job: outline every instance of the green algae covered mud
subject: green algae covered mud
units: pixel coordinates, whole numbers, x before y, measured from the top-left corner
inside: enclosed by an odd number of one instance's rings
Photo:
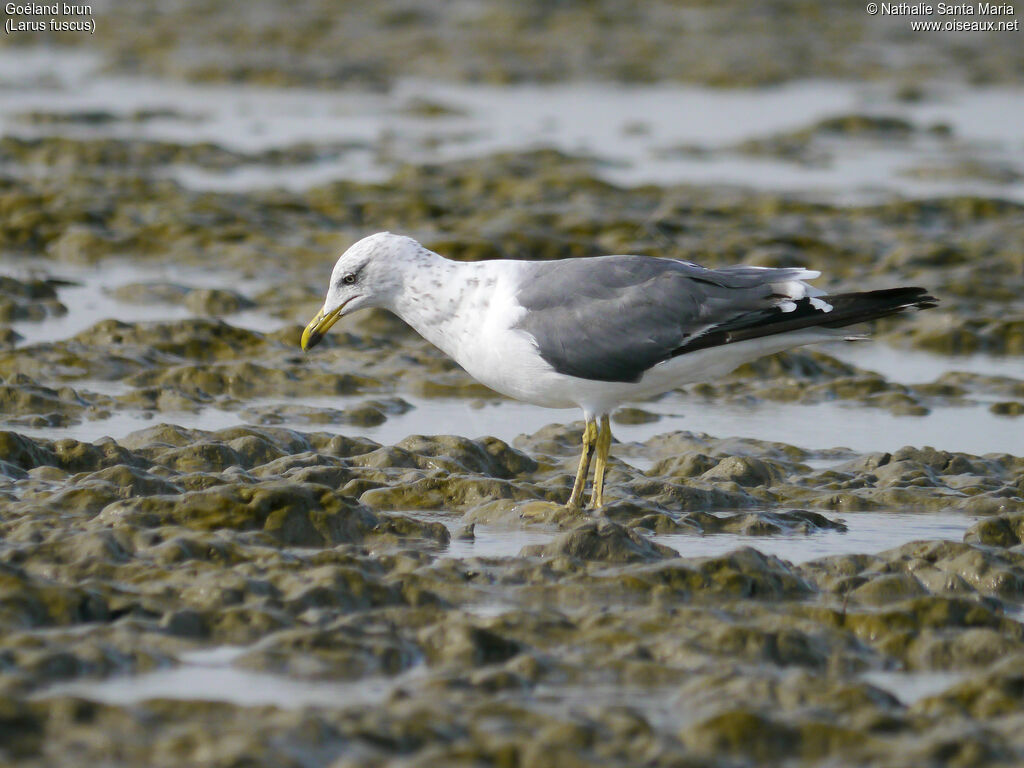
[[[305,0],[288,6],[257,0],[243,14],[235,3],[188,0],[168,6],[155,0],[143,0],[126,5],[76,5],[66,21],[95,22],[95,34],[68,33],[44,37],[27,32],[5,36],[6,45],[24,46],[55,43],[101,55],[110,69],[212,82],[332,88],[343,87],[385,88],[398,76],[412,72],[434,79],[499,83],[588,79],[634,83],[681,80],[718,86],[763,85],[809,76],[868,80],[889,77],[901,81],[901,92],[907,100],[921,97],[920,80],[929,78],[979,82],[1018,82],[1022,54],[1015,33],[954,35],[913,31],[908,19],[886,11],[873,15],[862,5],[727,1],[714,4],[657,0],[633,8],[610,2],[569,2],[552,5],[541,0],[507,3],[489,0],[468,6],[443,4],[422,7],[397,0],[355,0],[341,4],[327,0]],[[954,19],[937,8],[993,7],[985,19],[1013,22],[1012,4],[932,4],[937,19]],[[57,4],[9,3],[11,20],[49,24],[51,20],[31,11],[32,7],[62,9]],[[916,4],[886,3],[889,9]],[[955,18],[975,22],[976,15]]]
[[[0,763],[16,765],[519,766],[1014,766],[1024,762],[1024,179],[1018,126],[1024,122],[1017,36],[910,34],[906,19],[866,15],[863,6],[546,3],[424,5],[306,1],[297,4],[137,3],[93,7],[97,34],[7,35],[0,42]],[[604,509],[594,516],[566,510],[582,428],[574,411],[545,411],[496,397],[389,314],[368,311],[344,320],[307,356],[296,347],[338,253],[361,236],[390,228],[455,259],[556,258],[628,252],[730,264],[819,268],[830,291],[920,284],[942,299],[940,308],[868,328],[874,341],[798,349],[618,411]]]

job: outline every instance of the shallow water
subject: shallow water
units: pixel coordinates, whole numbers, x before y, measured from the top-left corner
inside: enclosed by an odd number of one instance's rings
[[[961,541],[964,533],[979,518],[957,513],[856,512],[840,516],[831,514],[826,517],[844,522],[849,530],[766,536],[753,536],[725,533],[652,535],[651,539],[677,550],[682,557],[719,556],[743,547],[750,546],[765,554],[772,555],[796,564],[834,555],[873,554],[919,540],[940,540]],[[445,551],[449,557],[515,557],[526,545],[545,544],[557,535],[557,531],[545,531],[534,528],[514,529],[477,524],[474,529],[474,540],[461,540],[454,537]],[[438,519],[446,522],[443,516],[434,517],[413,512],[408,514],[423,519]],[[461,523],[449,524],[453,534],[459,529]]]
[[[338,179],[385,181],[402,162],[438,162],[543,146],[601,159],[598,174],[617,184],[730,184],[767,190],[810,193],[842,203],[864,202],[896,193],[912,196],[983,194],[1024,201],[1024,183],[1009,176],[1001,182],[985,177],[915,178],[911,171],[921,167],[946,167],[957,158],[1023,172],[1016,127],[1024,122],[1024,89],[928,85],[929,98],[919,102],[899,101],[890,86],[819,80],[797,81],[771,88],[726,90],[684,85],[621,86],[597,83],[490,86],[402,79],[387,93],[195,85],[110,76],[91,71],[88,58],[75,53],[71,65],[58,54],[38,59],[57,83],[27,90],[12,81],[0,87],[0,133],[29,136],[53,134],[144,139],[185,143],[211,141],[233,150],[252,153],[307,142],[334,147],[321,162],[281,167],[248,164],[222,172],[190,166],[169,167],[165,172],[190,187],[235,191],[272,186],[300,189]],[[895,147],[854,137],[830,139],[830,160],[813,164],[719,150],[737,143],[804,128],[826,117],[850,113],[893,116],[907,120],[923,131],[938,123],[952,129],[953,143],[925,134],[912,136]],[[127,116],[137,110],[173,110],[179,114],[142,121],[115,121],[98,125],[28,125],[17,120],[18,113],[32,111],[72,112],[97,109]],[[449,112],[426,119],[409,108],[422,101],[441,106]],[[0,71],[12,54],[0,52]]]
[[[939,694],[969,678],[968,673],[939,671],[921,672],[875,671],[862,674],[861,679],[892,694],[905,705],[909,706],[923,699]]]
[[[764,554],[773,555],[797,564],[828,556],[852,554],[871,554],[898,547],[915,540],[940,540],[961,541],[964,533],[978,519],[967,515],[937,513],[915,514],[888,512],[856,512],[841,516],[829,515],[831,519],[840,519],[847,525],[848,531],[823,531],[805,535],[798,534],[764,537],[754,537],[735,534],[691,535],[666,535],[653,537],[656,541],[676,549],[682,557],[717,556],[743,546],[752,546]]]
[[[33,695],[35,699],[71,696],[114,705],[130,705],[154,699],[225,702],[248,707],[269,706],[287,709],[310,707],[344,708],[382,703],[403,686],[424,675],[419,667],[394,677],[363,678],[353,682],[337,682],[304,680],[232,667],[232,661],[245,653],[247,648],[223,646],[182,654],[178,665],[169,669],[136,675],[121,675],[102,680],[79,680],[52,685]],[[580,705],[612,695],[619,705],[632,705],[658,722],[678,722],[681,714],[674,689],[665,690],[662,698],[649,688],[631,691],[616,684],[603,691],[601,686],[573,687],[538,687],[533,694],[537,707]],[[872,671],[860,675],[862,680],[890,693],[906,706],[943,692],[967,679],[967,673],[935,671],[922,672]]]
[[[931,382],[946,373],[954,371],[994,376],[1006,376],[1024,379],[1024,359],[1017,356],[1001,357],[981,354],[950,356],[938,355],[918,350],[898,348],[875,342],[865,343],[830,343],[819,347],[830,355],[864,369],[878,372],[891,381],[903,384],[915,384]]]
[[[645,424],[614,424],[612,433],[621,442],[643,442],[656,435],[681,430],[715,435],[782,442],[812,451],[845,448],[855,452],[892,451],[908,445],[930,447],[973,454],[1004,453],[1019,455],[1024,451],[1024,437],[1014,420],[992,414],[983,406],[935,409],[927,416],[894,416],[887,411],[832,403],[805,405],[762,403],[751,405],[695,402],[676,392],[656,402],[643,404],[646,410],[664,414],[660,420]],[[552,423],[569,423],[582,419],[579,410],[544,409],[507,399],[472,403],[456,398],[422,398],[399,391],[393,392],[415,407],[406,413],[391,416],[381,425],[368,427],[342,424],[314,425],[298,419],[275,422],[273,426],[306,431],[326,430],[336,434],[366,437],[385,445],[395,444],[410,435],[450,434],[452,424],[459,424],[459,433],[470,437],[493,436],[508,442]],[[88,442],[104,437],[119,438],[162,421],[193,429],[218,430],[246,423],[238,412],[208,406],[196,411],[116,411],[108,419],[83,421],[66,427],[17,427],[25,435],[55,439],[66,437]],[[368,396],[352,397],[314,397],[302,399],[304,405],[341,408],[364,401]],[[641,456],[621,456],[624,462],[642,470],[651,466],[651,459]],[[248,400],[249,405],[287,404],[294,401],[283,399]]]
[[[198,316],[180,304],[154,301],[132,302],[119,300],[109,293],[122,286],[140,283],[166,283],[192,288],[231,290],[247,297],[266,287],[267,279],[246,278],[234,272],[215,267],[200,267],[161,262],[134,262],[122,260],[108,260],[96,265],[87,266],[36,260],[26,269],[24,262],[0,255],[0,274],[23,278],[35,273],[69,282],[57,288],[58,298],[68,309],[67,314],[48,317],[40,321],[14,321],[9,325],[24,338],[18,346],[67,339],[103,320],[114,319],[125,323],[171,321]],[[233,325],[262,332],[277,330],[284,322],[260,310],[244,310],[223,317]]]
[[[110,704],[127,705],[153,699],[174,699],[192,701],[221,701],[243,706],[268,706],[292,709],[313,706],[340,708],[381,703],[401,685],[416,675],[416,669],[393,678],[381,677],[364,677],[352,682],[308,680],[232,667],[232,662],[250,649],[240,647],[222,646],[211,649],[180,654],[178,666],[149,673],[117,676],[101,681],[83,679],[53,685],[38,693],[34,698],[47,698],[57,696],[75,696]]]
[[[540,530],[533,528],[506,528],[481,524],[474,525],[474,539],[461,539],[454,536],[444,551],[445,556],[456,558],[476,557],[487,558],[517,556],[523,547],[537,544],[544,545],[556,535],[553,531]],[[452,533],[457,535],[460,526],[454,524]]]

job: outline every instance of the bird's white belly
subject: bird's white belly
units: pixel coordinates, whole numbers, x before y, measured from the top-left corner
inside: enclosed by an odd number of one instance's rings
[[[809,329],[802,332],[763,338],[692,352],[664,362],[648,370],[639,382],[612,382],[589,380],[556,373],[533,352],[534,359],[541,365],[516,366],[523,376],[512,378],[489,375],[490,371],[468,372],[486,385],[509,396],[542,406],[558,408],[577,406],[592,416],[608,413],[623,403],[651,397],[690,383],[718,378],[726,375],[743,363],[801,345],[835,339],[834,334],[818,329]],[[505,367],[499,365],[492,370],[499,372]]]
[[[835,335],[827,330],[813,329],[777,336],[766,337],[690,352],[663,362],[646,371],[640,381],[635,383],[599,382],[576,379],[580,406],[586,411],[598,414],[609,412],[622,403],[654,396],[690,383],[715,379],[726,375],[741,365],[764,356],[802,345],[836,339]]]
[[[465,362],[459,361],[470,375],[493,390],[513,398],[536,405],[553,408],[567,408],[579,405],[574,386],[576,379],[558,374],[540,358],[528,340],[513,341],[510,335],[502,345],[487,346]],[[516,361],[511,366],[508,361]]]

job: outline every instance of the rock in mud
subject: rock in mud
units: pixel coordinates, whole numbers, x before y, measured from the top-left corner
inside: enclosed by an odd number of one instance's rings
[[[573,530],[561,535],[547,545],[526,547],[521,551],[520,556],[558,557],[563,555],[585,561],[595,561],[611,563],[647,562],[679,556],[677,552],[668,547],[651,541],[633,529],[627,528],[616,523],[595,521],[584,524]]]

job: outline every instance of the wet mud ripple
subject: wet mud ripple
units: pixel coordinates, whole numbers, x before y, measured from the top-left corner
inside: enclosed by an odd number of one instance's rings
[[[618,762],[656,765],[701,764],[728,756],[738,764],[763,765],[793,758],[888,765],[931,762],[1014,761],[1024,753],[1018,722],[1024,658],[1024,626],[1018,620],[1024,595],[1024,459],[1003,454],[976,456],[920,449],[849,457],[825,469],[808,466],[809,453],[791,446],[670,432],[644,446],[658,460],[645,472],[617,459],[609,475],[613,501],[598,515],[565,512],[577,432],[554,425],[517,441],[415,436],[387,447],[362,438],[252,426],[209,432],[161,424],[114,441],[47,440],[0,432],[0,709],[5,755],[33,763],[69,753],[118,764],[198,760],[381,765],[400,758],[416,765],[506,761],[534,766]],[[707,536],[729,531],[761,536],[814,536],[868,510],[964,510],[982,516],[960,541],[922,541],[874,554],[832,556],[797,565],[746,547],[715,557],[682,557],[659,540],[666,533]],[[189,671],[189,653],[218,646],[240,646],[229,667],[244,673],[304,682],[322,693],[314,706],[283,694],[276,707],[239,703],[206,689],[190,703],[159,697],[126,705],[102,693],[125,677]],[[499,557],[450,558],[451,541],[482,526],[543,531],[548,541]],[[952,672],[946,687],[915,699],[911,681]],[[908,681],[906,687],[873,683],[876,672]]]

